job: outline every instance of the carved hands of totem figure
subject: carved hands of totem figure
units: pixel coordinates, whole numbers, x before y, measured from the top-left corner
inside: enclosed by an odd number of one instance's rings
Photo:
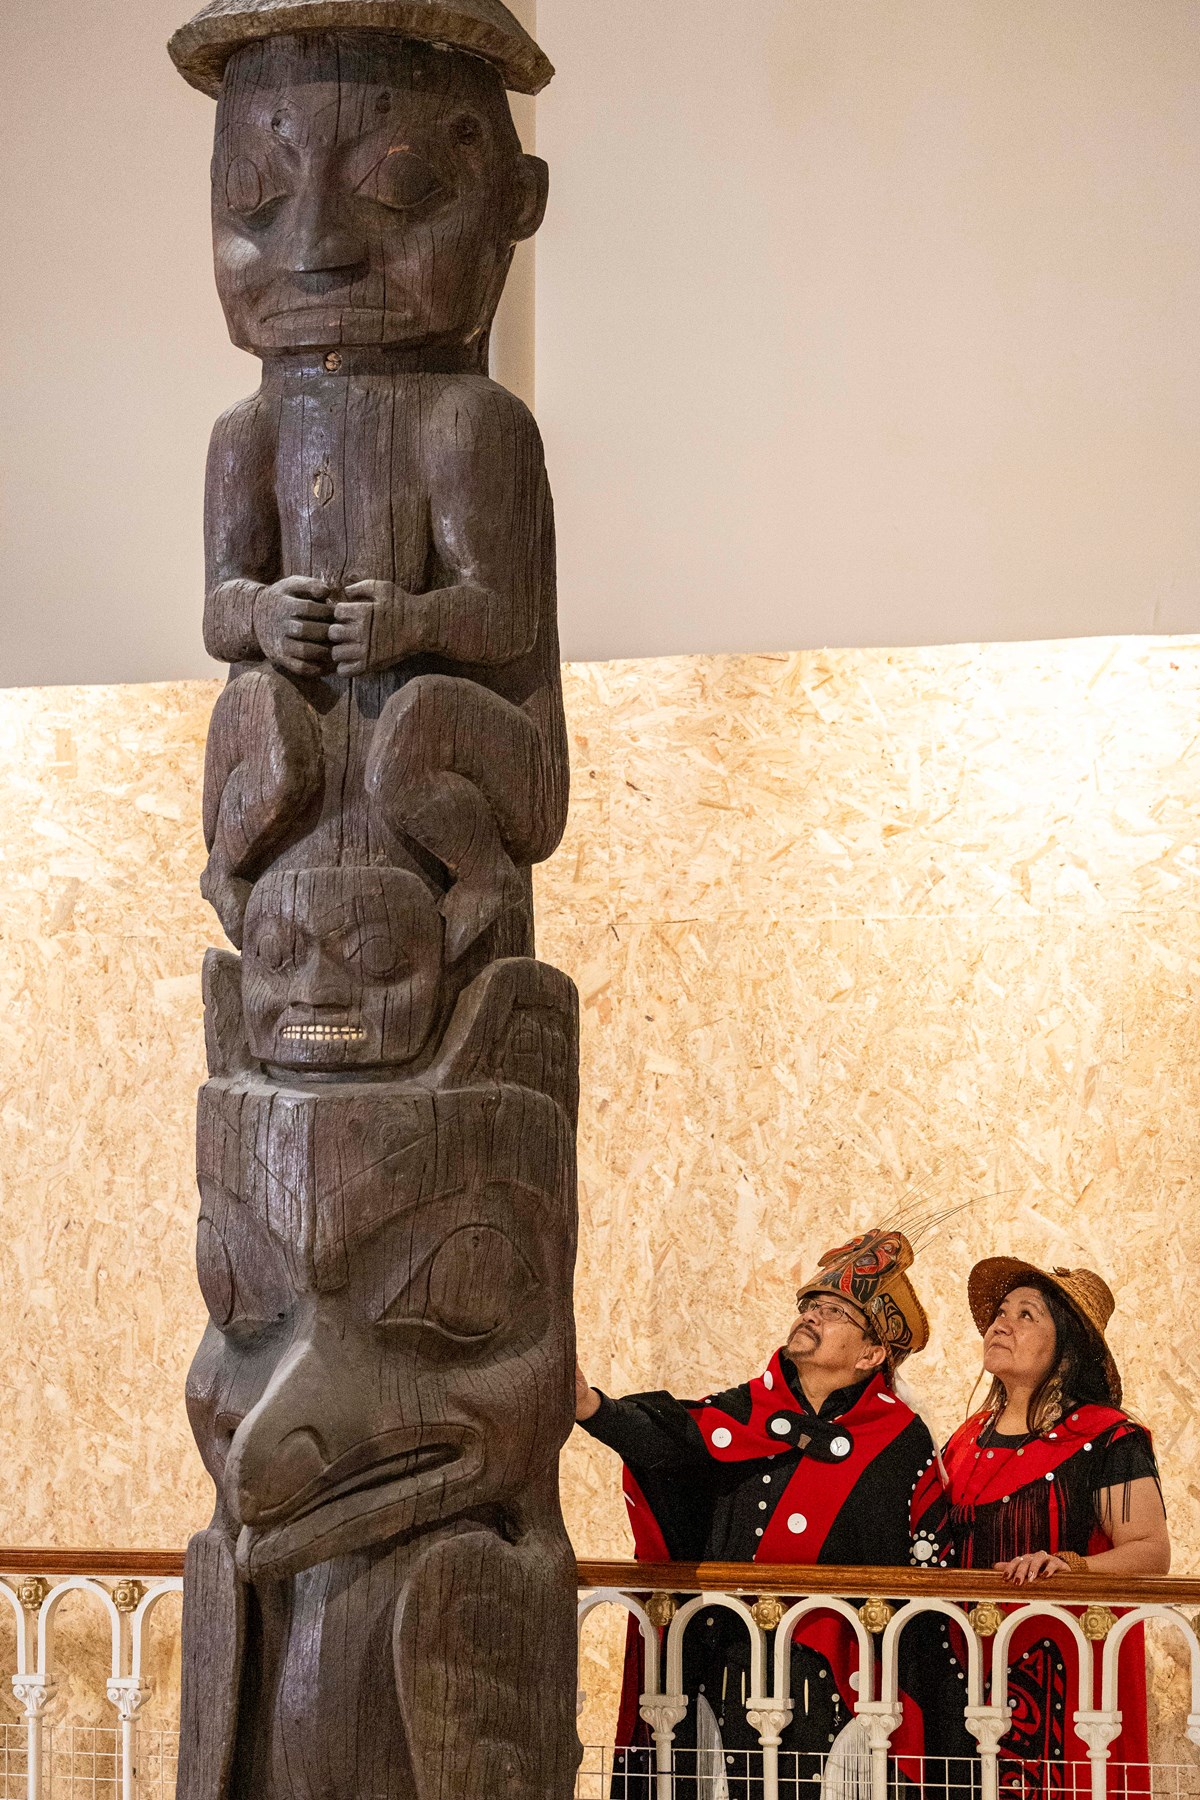
[[[253,635],[267,660],[283,673],[309,678],[327,672],[332,665],[329,630],[336,613],[329,600],[333,590],[328,584],[300,576],[289,576],[269,586],[259,584],[251,593]]]

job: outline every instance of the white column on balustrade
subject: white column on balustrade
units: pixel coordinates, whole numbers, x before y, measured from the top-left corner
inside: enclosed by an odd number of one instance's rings
[[[0,1588],[14,1614],[16,1626],[16,1649],[17,1669],[11,1679],[14,1696],[22,1709],[26,1734],[26,1766],[27,1800],[39,1800],[43,1757],[43,1715],[54,1690],[37,1674],[36,1616],[48,1588],[42,1580],[26,1578],[18,1581],[15,1589],[8,1580],[0,1582]]]

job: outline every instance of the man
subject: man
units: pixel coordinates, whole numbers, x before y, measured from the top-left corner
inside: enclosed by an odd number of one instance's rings
[[[880,1229],[826,1254],[797,1294],[797,1315],[785,1343],[758,1377],[698,1402],[681,1402],[663,1391],[610,1399],[577,1374],[577,1422],[621,1456],[636,1554],[641,1560],[907,1565],[910,1561],[908,1506],[915,1484],[935,1455],[923,1420],[893,1391],[896,1367],[929,1341],[928,1319],[906,1273],[913,1260],[913,1248],[899,1231]],[[755,1765],[740,1752],[757,1750],[758,1736],[745,1717],[749,1685],[749,1637],[742,1623],[725,1608],[697,1614],[684,1639],[684,1687],[695,1703],[675,1734],[678,1749],[688,1751],[719,1736],[731,1792],[749,1792],[737,1778]],[[782,1738],[780,1769],[789,1782],[813,1780],[840,1729],[849,1722],[856,1697],[850,1679],[858,1661],[849,1627],[831,1614],[820,1614],[797,1632],[792,1659],[793,1717]],[[631,1634],[617,1741],[630,1795],[640,1790],[650,1767],[647,1730],[638,1718],[639,1646]],[[919,1720],[905,1726],[906,1749],[920,1750]]]

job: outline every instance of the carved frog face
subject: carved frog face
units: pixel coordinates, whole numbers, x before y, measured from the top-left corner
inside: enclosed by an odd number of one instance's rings
[[[243,1002],[251,1054],[266,1064],[294,1070],[323,1072],[409,1063],[420,1051],[430,1034],[438,1001],[444,927],[434,900],[419,877],[406,871],[382,867],[271,871],[256,884],[248,904],[243,931]]]
[[[522,155],[500,76],[481,59],[378,31],[273,37],[239,50],[227,67],[219,101],[213,173],[213,217],[217,283],[233,342],[256,353],[355,345],[421,349],[479,363],[516,241],[536,231],[546,204],[546,168],[538,159]]]

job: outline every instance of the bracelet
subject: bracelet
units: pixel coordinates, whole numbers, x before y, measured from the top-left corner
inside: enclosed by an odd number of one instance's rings
[[[1055,1553],[1060,1561],[1066,1564],[1071,1573],[1078,1575],[1090,1572],[1089,1565],[1085,1556],[1069,1551],[1061,1551]]]

